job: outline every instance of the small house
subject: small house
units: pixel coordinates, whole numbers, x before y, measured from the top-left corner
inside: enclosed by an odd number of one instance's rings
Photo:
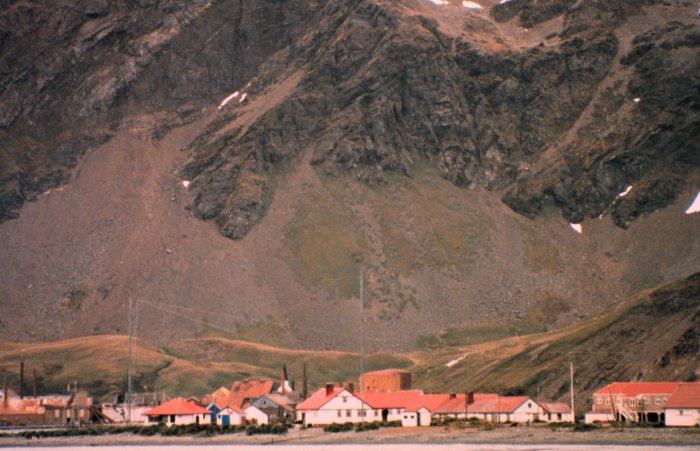
[[[147,411],[143,413],[149,418],[149,423],[159,423],[168,425],[195,424],[210,424],[212,412],[209,410],[183,398],[176,398]]]
[[[223,426],[235,426],[242,425],[246,423],[246,417],[244,411],[237,407],[231,406],[227,406],[220,410],[216,414],[216,423]]]

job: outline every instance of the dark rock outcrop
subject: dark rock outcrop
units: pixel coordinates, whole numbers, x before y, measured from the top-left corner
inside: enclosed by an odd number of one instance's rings
[[[443,176],[459,186],[482,185],[495,190],[508,188],[503,200],[517,212],[533,217],[547,204],[560,208],[567,219],[576,222],[608,212],[622,228],[639,215],[668,205],[686,185],[687,176],[698,168],[698,89],[698,27],[677,22],[651,28],[634,37],[630,51],[623,53],[618,31],[628,22],[646,14],[642,6],[665,8],[652,1],[588,2],[515,0],[494,6],[489,13],[500,24],[529,28],[560,19],[563,29],[548,35],[548,45],[486,50],[463,36],[446,33],[437,19],[405,13],[400,4],[334,0],[310,2],[236,1],[160,2],[115,0],[75,4],[71,2],[9,2],[1,12],[0,120],[3,164],[0,173],[0,220],[15,216],[22,203],[48,188],[69,180],[71,168],[88,146],[103,141],[127,114],[209,104],[246,85],[250,103],[298,73],[304,74],[276,104],[249,123],[236,125],[240,112],[225,113],[189,148],[192,158],[181,173],[192,182],[192,210],[199,218],[215,221],[224,235],[239,239],[259,221],[274,190],[274,176],[307,151],[313,153],[312,163],[327,175],[349,172],[370,185],[384,185],[387,173],[409,174],[414,162],[425,158],[441,169]],[[463,29],[486,36],[496,33],[487,20],[464,17]],[[629,197],[616,198],[629,184],[635,186]]]

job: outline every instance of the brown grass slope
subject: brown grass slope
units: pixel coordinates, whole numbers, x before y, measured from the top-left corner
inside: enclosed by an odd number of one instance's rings
[[[700,272],[661,288],[641,293],[606,315],[557,332],[513,338],[460,348],[460,354],[444,352],[420,363],[416,376],[419,385],[436,390],[454,389],[473,390],[488,390],[567,399],[569,388],[569,363],[575,364],[575,381],[579,402],[578,408],[582,409],[591,393],[604,384],[614,381],[637,380],[650,381],[673,380],[697,380],[700,368]],[[444,366],[450,359],[466,355],[463,360],[450,368]]]
[[[577,369],[575,379],[579,410],[583,410],[590,394],[602,385],[615,380],[694,380],[700,367],[700,272],[659,289],[638,294],[615,311],[564,330],[502,339],[477,344],[404,354],[372,353],[366,357],[366,370],[396,367],[414,371],[414,386],[433,392],[477,390],[516,393],[568,400],[568,368],[571,361]],[[306,364],[310,391],[329,381],[355,381],[359,374],[359,355],[347,352],[295,350],[214,337],[185,340],[163,348],[156,348],[140,340],[134,340],[134,379],[137,390],[166,391],[170,396],[206,393],[239,379],[265,377],[277,379],[283,364],[287,365],[291,378],[301,387],[303,365]],[[41,392],[61,390],[74,380],[97,396],[125,389],[126,383],[127,338],[120,336],[94,336],[43,344],[23,344],[6,341],[0,354],[0,364],[3,374],[9,374],[11,387],[17,389],[20,359],[25,361],[28,387],[31,373],[35,368],[39,374],[38,387]],[[453,367],[446,367],[447,361],[462,357]]]

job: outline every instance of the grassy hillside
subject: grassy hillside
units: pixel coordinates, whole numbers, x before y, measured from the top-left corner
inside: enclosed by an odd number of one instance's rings
[[[438,348],[406,354],[373,353],[366,357],[366,370],[399,367],[413,370],[415,387],[434,392],[476,390],[521,393],[555,399],[568,397],[569,362],[574,362],[576,369],[575,382],[579,400],[578,408],[582,411],[591,392],[612,380],[696,380],[700,366],[700,272],[659,289],[641,293],[605,315],[562,330],[487,340],[504,331],[495,325],[446,331]],[[354,381],[359,375],[359,357],[356,353],[288,349],[216,337],[205,337],[181,341],[159,349],[139,340],[134,340],[135,382],[137,389],[164,391],[170,396],[208,393],[222,385],[228,386],[236,379],[264,377],[278,378],[283,364],[287,365],[291,379],[301,384],[303,364],[307,365],[310,390],[330,381]],[[37,369],[39,392],[62,391],[66,385],[75,381],[98,397],[114,390],[124,390],[126,382],[127,338],[122,336],[94,336],[42,344],[22,344],[4,341],[0,355],[0,367],[13,389],[18,389],[19,361],[25,360],[26,387],[31,387],[31,372]],[[484,340],[466,345],[452,346],[464,339],[467,332]]]
[[[523,393],[551,398],[567,397],[569,388],[569,365],[572,361],[576,368],[575,381],[582,409],[589,395],[598,387],[614,380],[696,380],[700,366],[700,272],[662,288],[638,294],[619,308],[603,316],[560,331],[510,338],[424,354],[415,374],[418,385],[434,390],[493,390],[505,393]],[[445,363],[461,357],[460,361],[448,368]]]

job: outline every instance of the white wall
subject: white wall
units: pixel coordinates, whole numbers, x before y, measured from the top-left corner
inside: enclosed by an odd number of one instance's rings
[[[402,426],[405,427],[414,427],[418,426],[418,418],[420,414],[418,412],[412,411],[410,412],[404,412],[402,415]]]
[[[693,426],[700,425],[700,409],[667,409],[664,409],[665,415],[665,426]]]
[[[586,424],[590,424],[596,422],[606,422],[613,421],[614,417],[612,413],[594,412],[587,412],[585,415],[585,420],[584,420]]]
[[[538,419],[541,421],[550,423],[567,422],[573,422],[573,417],[571,412],[558,414],[559,413],[551,413],[543,412]],[[559,419],[559,415],[561,415],[561,419]]]
[[[256,407],[252,405],[245,409],[245,417],[247,422],[252,423],[254,422],[259,425],[265,424],[269,424],[269,419],[268,415]]]
[[[211,414],[198,414],[196,415],[175,415],[175,422],[173,423],[170,422],[171,416],[169,415],[166,416],[166,424],[169,425],[195,424],[197,423],[197,418],[199,418],[199,424],[211,424]]]
[[[401,418],[402,426],[405,427],[430,426],[431,418],[432,416],[430,411],[425,408],[420,408],[417,412],[413,411],[408,412],[404,411],[401,414]]]
[[[543,408],[533,400],[529,399],[525,402],[509,415],[501,414],[500,421],[507,421],[519,423],[525,423],[529,421],[534,421],[540,417],[544,412]]]
[[[223,421],[222,417],[225,415],[228,415],[230,420],[229,424],[233,426],[234,425],[243,425],[245,422],[245,416],[231,409],[225,409],[217,414],[217,425],[223,425]]]

